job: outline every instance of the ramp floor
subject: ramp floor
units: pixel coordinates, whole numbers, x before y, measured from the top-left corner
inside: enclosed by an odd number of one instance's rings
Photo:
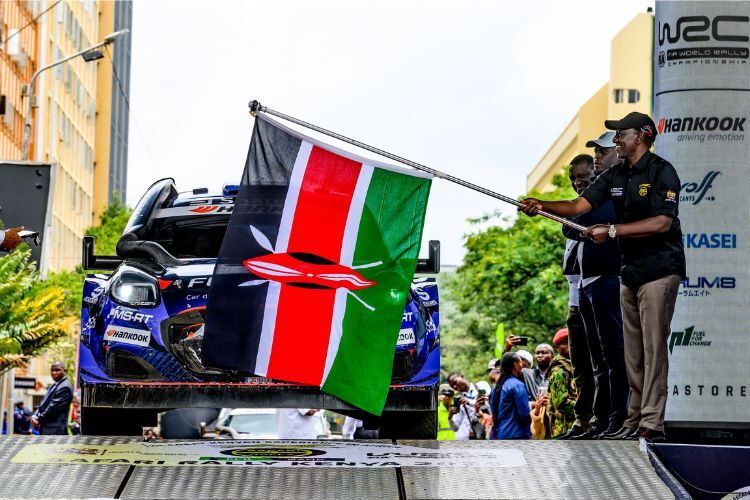
[[[528,465],[521,467],[498,467],[485,463],[459,467],[428,467],[346,468],[236,468],[216,466],[195,467],[185,466],[151,466],[75,464],[35,464],[13,463],[12,458],[29,444],[103,445],[140,442],[136,438],[47,436],[0,438],[0,498],[177,498],[194,500],[208,498],[310,499],[345,498],[425,499],[430,498],[568,498],[644,499],[675,498],[670,490],[659,478],[637,442],[477,441],[462,442],[400,441],[396,443],[424,448],[460,450],[461,455],[469,456],[486,447],[520,450]]]

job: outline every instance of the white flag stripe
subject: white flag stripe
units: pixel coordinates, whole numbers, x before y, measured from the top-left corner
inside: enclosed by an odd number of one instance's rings
[[[302,141],[295,161],[290,180],[275,246],[276,253],[286,253],[299,194],[312,147],[310,142]],[[266,376],[272,348],[281,284],[277,282],[269,282],[269,286],[265,304],[263,321],[255,367],[255,374],[262,376]]]
[[[275,246],[276,253],[283,253],[287,252],[288,244],[297,203],[307,165],[313,145],[311,143],[303,141],[300,146],[296,160],[292,171],[287,194],[280,224],[278,235]]]
[[[339,264],[351,267],[353,262],[353,256],[356,245],[361,218],[367,194],[374,170],[372,166],[362,165],[350,206],[345,228]],[[338,288],[336,291],[332,321],[331,334],[330,334],[325,367],[320,386],[324,385],[330,371],[338,349],[343,331],[343,321],[345,313],[348,294],[346,288]]]
[[[273,333],[275,326],[279,299],[281,288],[281,283],[269,281],[264,312],[261,334],[259,342],[254,373],[260,376],[266,376],[267,374],[273,340]]]

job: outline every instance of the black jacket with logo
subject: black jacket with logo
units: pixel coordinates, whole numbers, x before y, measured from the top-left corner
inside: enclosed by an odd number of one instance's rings
[[[622,258],[621,281],[627,286],[635,290],[644,284],[675,273],[684,279],[686,272],[685,258],[678,211],[679,195],[681,184],[675,169],[667,160],[647,151],[632,168],[625,160],[614,165],[600,175],[581,195],[595,209],[610,199],[614,204],[616,223],[629,223],[660,215],[667,215],[673,220],[667,232],[640,238],[617,238]]]

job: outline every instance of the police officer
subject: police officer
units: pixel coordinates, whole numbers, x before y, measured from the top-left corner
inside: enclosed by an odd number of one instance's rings
[[[658,133],[653,120],[645,114],[633,112],[622,119],[605,121],[605,128],[616,131],[614,141],[619,162],[600,175],[579,197],[571,201],[542,201],[531,198],[523,200],[520,210],[533,217],[542,209],[567,218],[585,213],[609,200],[615,205],[615,219],[612,224],[596,224],[581,234],[600,243],[612,237],[617,239],[622,257],[620,295],[626,368],[631,391],[627,418],[619,432],[605,435],[604,439],[636,439],[641,437],[655,441],[664,441],[663,423],[667,394],[668,357],[667,343],[679,285],[685,274],[685,259],[678,210],[680,181],[674,167],[666,160],[649,151]]]

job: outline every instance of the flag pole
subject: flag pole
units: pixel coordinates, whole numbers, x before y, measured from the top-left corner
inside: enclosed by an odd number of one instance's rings
[[[310,129],[398,162],[412,167],[418,170],[431,174],[435,177],[451,182],[519,207],[521,203],[517,200],[469,182],[388,152],[315,125],[274,110],[262,105],[259,101],[254,100],[249,103],[250,113],[254,116],[259,112],[268,114]],[[539,211],[538,215],[542,216],[577,230],[584,231],[586,227],[545,211]]]

